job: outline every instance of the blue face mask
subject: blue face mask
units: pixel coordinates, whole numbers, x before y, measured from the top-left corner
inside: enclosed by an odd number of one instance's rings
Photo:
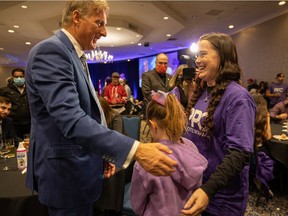
[[[21,77],[17,77],[19,78],[13,78],[14,84],[18,87],[22,87],[23,86],[25,82],[25,78]]]

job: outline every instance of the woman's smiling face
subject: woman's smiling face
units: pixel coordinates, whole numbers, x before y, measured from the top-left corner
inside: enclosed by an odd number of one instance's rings
[[[218,72],[220,63],[220,57],[219,55],[210,42],[206,40],[200,40],[198,43],[198,54],[195,62],[198,68],[199,72],[199,78],[203,80],[204,81],[206,81],[208,86],[213,86],[216,84],[215,79],[216,81],[216,76]]]

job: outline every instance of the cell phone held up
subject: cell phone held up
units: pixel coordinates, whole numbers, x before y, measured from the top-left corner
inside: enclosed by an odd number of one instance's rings
[[[181,77],[185,80],[191,80],[195,78],[196,71],[195,68],[191,67],[192,68],[183,68],[183,77]]]

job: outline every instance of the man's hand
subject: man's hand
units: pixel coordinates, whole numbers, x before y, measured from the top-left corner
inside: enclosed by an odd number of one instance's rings
[[[115,165],[108,162],[105,162],[104,165],[104,175],[103,173],[104,178],[108,178],[115,174],[115,169],[116,171]]]
[[[171,174],[171,173],[175,171],[175,167],[177,164],[177,162],[166,155],[162,152],[165,152],[169,154],[173,152],[166,146],[159,143],[140,143],[136,152],[134,156],[134,159],[148,172],[156,176],[167,176]]]
[[[209,202],[209,199],[205,192],[200,188],[194,192],[186,203],[184,207],[181,212],[182,212],[182,216],[195,216],[200,215],[201,212],[204,211],[207,206]]]

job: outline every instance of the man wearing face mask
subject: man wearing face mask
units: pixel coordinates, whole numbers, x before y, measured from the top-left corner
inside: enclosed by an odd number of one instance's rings
[[[11,73],[12,77],[8,82],[7,86],[0,89],[0,95],[1,95],[7,98],[11,101],[12,105],[11,111],[9,116],[13,119],[14,126],[17,136],[23,139],[24,138],[24,134],[29,134],[30,132],[31,121],[30,116],[29,105],[26,91],[25,82],[25,72],[23,69],[19,68],[14,68]]]
[[[152,70],[146,72],[142,74],[142,90],[144,106],[145,108],[147,105],[151,100],[151,92],[152,90],[156,92],[160,90],[164,92],[168,92],[169,90],[169,82],[171,78],[171,75],[166,73],[168,66],[168,58],[166,54],[162,53],[161,53],[157,55],[156,60],[156,67]],[[145,109],[144,111],[144,119],[145,117]]]

